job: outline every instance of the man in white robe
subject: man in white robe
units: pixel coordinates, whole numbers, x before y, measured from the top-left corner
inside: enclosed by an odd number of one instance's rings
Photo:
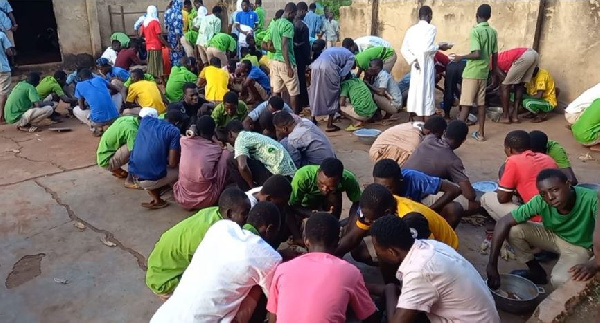
[[[410,84],[407,105],[407,111],[416,114],[422,121],[426,121],[430,115],[435,114],[435,99],[434,95],[435,87],[435,68],[434,57],[437,50],[448,50],[448,45],[444,44],[436,45],[435,40],[437,31],[435,26],[431,25],[432,15],[432,9],[428,6],[424,6],[419,9],[419,22],[408,29],[405,35],[401,49],[401,53],[411,67],[410,76]]]

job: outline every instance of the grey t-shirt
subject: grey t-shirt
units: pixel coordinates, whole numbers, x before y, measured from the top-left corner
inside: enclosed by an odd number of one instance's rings
[[[373,84],[374,88],[385,88],[390,95],[393,99],[392,104],[396,106],[402,106],[402,93],[398,85],[394,80],[392,76],[385,70],[381,70],[375,78]]]
[[[264,101],[264,102],[260,104],[256,107],[250,112],[249,111],[248,117],[249,117],[255,122],[259,119],[262,112],[267,111],[268,101]],[[284,103],[284,107],[283,107],[282,111],[285,111],[291,114],[294,114],[293,110],[291,109],[287,103]]]
[[[454,152],[444,138],[439,139],[434,134],[428,134],[423,140],[403,165],[403,168],[417,170],[431,176],[434,176],[449,180],[455,183],[459,183],[469,179],[465,172],[465,169],[461,159]]]

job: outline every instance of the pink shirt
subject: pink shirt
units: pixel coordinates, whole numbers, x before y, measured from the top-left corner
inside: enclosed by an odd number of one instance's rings
[[[500,321],[491,293],[483,280],[472,264],[450,247],[443,243],[431,240],[416,240],[397,272],[397,278],[403,282],[402,290],[396,307],[426,312],[429,319],[432,323],[439,322],[476,322],[499,323]]]
[[[367,318],[375,312],[376,308],[367,290],[361,273],[355,266],[335,256],[325,253],[312,252],[301,256],[278,266],[271,284],[267,307],[269,312],[276,314],[279,322],[309,323],[318,322],[346,322],[346,309],[350,305],[358,319],[362,320]]]

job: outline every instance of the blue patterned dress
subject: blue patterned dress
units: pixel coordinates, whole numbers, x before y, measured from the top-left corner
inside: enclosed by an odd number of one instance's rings
[[[168,32],[167,36],[167,40],[171,47],[170,54],[171,66],[175,66],[179,65],[179,61],[184,55],[184,51],[182,47],[178,50],[177,45],[179,41],[183,35],[183,18],[182,14],[183,6],[183,0],[174,0],[171,7],[165,11],[165,25]]]

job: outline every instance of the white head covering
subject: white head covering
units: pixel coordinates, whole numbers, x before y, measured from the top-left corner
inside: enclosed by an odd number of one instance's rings
[[[150,22],[155,21],[159,21],[158,18],[158,10],[156,6],[152,5],[151,5],[147,7],[147,9],[146,16],[145,16],[143,24],[145,28]]]
[[[143,107],[140,111],[138,116],[142,118],[147,116],[157,118],[158,116],[157,110],[155,108],[149,107]]]

